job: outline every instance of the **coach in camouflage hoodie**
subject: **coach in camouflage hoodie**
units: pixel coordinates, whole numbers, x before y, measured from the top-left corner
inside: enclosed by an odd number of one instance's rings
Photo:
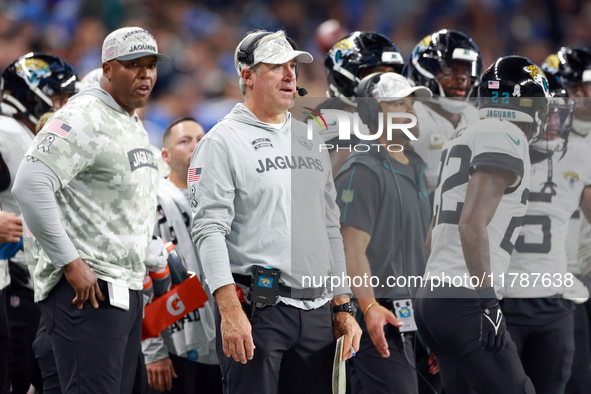
[[[34,234],[39,246],[26,245],[26,249],[33,253],[36,266],[34,275],[35,299],[39,303],[55,355],[61,388],[64,393],[94,392],[109,393],[128,393],[132,391],[134,373],[139,358],[142,309],[142,280],[145,273],[144,262],[154,226],[159,175],[154,156],[149,147],[147,134],[135,110],[144,106],[156,81],[158,61],[168,61],[167,57],[158,53],[157,44],[151,34],[142,28],[129,27],[114,31],[105,40],[103,46],[103,75],[99,88],[92,88],[75,97],[51,118],[36,137],[26,154],[16,179],[13,191],[21,208],[29,234]]]

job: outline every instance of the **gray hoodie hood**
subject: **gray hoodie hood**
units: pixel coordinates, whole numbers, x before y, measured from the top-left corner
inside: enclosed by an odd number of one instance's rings
[[[97,86],[92,86],[80,92],[77,96],[86,95],[90,95],[95,97],[101,100],[107,105],[113,109],[117,111],[128,115],[128,112],[119,105],[109,93]]]
[[[197,245],[204,272],[212,294],[218,288],[235,282],[231,274],[251,275],[253,265],[268,266],[281,270],[282,283],[295,289],[328,287],[322,281],[327,276],[341,278],[345,272],[345,260],[339,226],[339,215],[328,153],[319,149],[320,137],[316,134],[313,141],[305,138],[306,126],[286,112],[286,121],[279,129],[261,121],[243,104],[237,104],[200,142],[192,155],[188,183],[193,214],[192,239]],[[282,301],[306,309],[318,308],[330,298],[328,294],[314,301],[304,301],[290,298]],[[351,290],[344,285],[334,284],[334,294],[348,294]]]
[[[264,129],[271,132],[277,132],[278,130],[267,123],[263,122],[256,117],[243,103],[237,103],[230,113],[220,120],[220,122],[224,122],[226,120],[232,120],[240,122],[255,127]],[[291,113],[288,111],[285,112],[286,120],[282,126],[279,131],[282,132],[289,131],[290,127],[291,117]]]

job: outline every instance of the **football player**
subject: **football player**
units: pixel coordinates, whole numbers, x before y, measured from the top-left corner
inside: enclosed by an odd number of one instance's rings
[[[3,101],[3,108],[8,108],[12,116],[0,116],[0,154],[6,163],[10,179],[7,187],[0,190],[0,199],[2,203],[2,209],[20,216],[21,212],[11,192],[15,176],[26,151],[33,140],[35,133],[35,126],[41,116],[53,108],[58,109],[75,93],[78,76],[72,65],[60,57],[41,53],[30,53],[21,57],[9,65],[2,74],[4,80]],[[33,369],[36,362],[33,354],[32,345],[38,326],[40,314],[38,307],[33,301],[33,285],[21,246],[15,249],[16,253],[7,260],[10,273],[10,285],[7,289],[8,306],[6,312],[11,338],[9,365],[12,388],[15,393],[27,392],[33,376]]]
[[[324,64],[328,89],[327,94],[330,98],[316,108],[320,113],[322,109],[336,109],[351,112],[356,112],[355,96],[357,87],[362,78],[376,72],[394,72],[403,74],[406,64],[399,49],[390,39],[379,33],[367,31],[356,31],[346,36],[336,43],[327,53]],[[352,147],[358,143],[359,139],[351,132],[350,141],[340,141],[338,137],[338,124],[328,117],[328,130],[320,133],[327,146],[333,146],[329,151],[333,174],[336,178],[338,171],[351,152]]]
[[[415,84],[428,87],[433,93],[433,99],[427,102],[416,102],[415,107],[419,121],[421,131],[417,141],[410,142],[412,146],[428,165],[426,172],[429,192],[435,189],[437,181],[437,171],[443,145],[454,131],[464,128],[478,119],[477,109],[470,103],[468,98],[476,87],[478,77],[482,72],[482,60],[479,49],[473,40],[460,31],[443,29],[423,38],[413,49],[408,69],[408,76]]]
[[[503,292],[505,298],[502,304],[508,328],[515,343],[526,373],[531,379],[538,393],[563,393],[570,374],[574,353],[573,322],[574,302],[560,297],[564,291],[573,292],[577,279],[567,272],[566,236],[570,218],[580,205],[587,218],[591,218],[591,175],[591,157],[586,146],[582,144],[567,144],[573,105],[564,86],[558,77],[548,72],[549,88],[551,99],[547,130],[542,139],[530,145],[531,181],[527,212],[512,254]],[[576,297],[568,297],[580,302],[585,301],[588,295],[586,291]]]
[[[586,146],[586,152],[589,152],[591,140],[591,94],[591,52],[585,48],[577,47],[562,47],[558,52],[547,57],[542,67],[546,73],[556,74],[565,84],[569,94],[575,103],[574,116],[572,120],[572,129],[569,135],[569,146],[580,145]],[[575,345],[571,376],[566,387],[566,393],[586,393],[591,385],[591,347],[590,342],[591,302],[587,301],[583,304],[576,304],[574,315],[574,341]],[[589,273],[591,266],[591,226],[587,220],[582,220],[582,211],[578,208],[572,216],[569,225],[566,239],[567,245],[568,271],[584,281],[588,282],[583,275]],[[566,297],[578,301],[582,301],[580,291],[584,295],[588,289],[575,279],[575,284],[579,285],[579,294],[575,293],[575,288],[567,289]],[[574,177],[573,182],[579,183]]]
[[[574,116],[572,120],[572,131],[568,134],[572,145],[577,145],[582,143],[591,144],[591,52],[585,48],[577,47],[562,47],[558,52],[547,57],[542,67],[546,73],[556,74],[562,81],[566,87],[569,95],[575,103]],[[591,239],[589,235],[591,228],[585,221],[581,221],[581,213],[578,209],[573,215],[569,227],[567,242],[568,270],[577,276],[583,274],[591,269]],[[582,257],[576,257],[578,250]]]
[[[532,382],[525,374],[514,344],[506,332],[506,326],[496,295],[501,285],[497,277],[507,270],[518,228],[525,214],[530,176],[530,164],[527,142],[538,139],[544,129],[548,110],[547,81],[541,69],[525,57],[509,56],[498,59],[483,75],[479,87],[479,121],[454,133],[443,146],[438,186],[435,192],[432,230],[425,244],[430,255],[424,277],[426,283],[417,294],[416,316],[419,332],[437,357],[445,391],[451,393],[464,393],[473,390],[479,393],[534,393]]]

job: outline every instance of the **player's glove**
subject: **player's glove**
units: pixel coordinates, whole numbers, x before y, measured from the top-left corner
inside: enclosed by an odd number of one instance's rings
[[[492,287],[483,289],[477,291],[481,302],[480,310],[481,314],[480,325],[480,336],[479,341],[482,348],[486,351],[497,353],[502,350],[506,342],[505,334],[506,332],[506,323],[494,290]]]

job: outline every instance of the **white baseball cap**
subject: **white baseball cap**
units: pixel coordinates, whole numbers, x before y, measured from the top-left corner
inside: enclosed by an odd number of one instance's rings
[[[414,93],[414,97],[425,98],[430,98],[433,96],[431,91],[429,88],[422,86],[418,86],[412,87],[408,79],[401,75],[393,72],[383,73],[371,92],[372,97],[376,98],[378,102],[397,101]]]
[[[169,62],[169,57],[158,52],[158,47],[155,39],[148,31],[140,27],[125,27],[114,31],[105,38],[102,48],[102,63],[107,62],[114,59],[122,61],[135,59],[146,56],[156,56],[159,62]]]
[[[237,55],[235,55],[235,66],[238,74],[240,75],[243,68],[249,68],[254,66],[259,63],[278,64],[282,64],[295,59],[302,63],[311,63],[313,60],[313,56],[309,53],[304,51],[294,50],[287,38],[283,36],[266,41],[257,46],[253,52],[253,64],[246,64],[238,61]],[[240,49],[241,44],[251,35],[248,35],[238,46]],[[251,34],[257,34],[256,32]]]

